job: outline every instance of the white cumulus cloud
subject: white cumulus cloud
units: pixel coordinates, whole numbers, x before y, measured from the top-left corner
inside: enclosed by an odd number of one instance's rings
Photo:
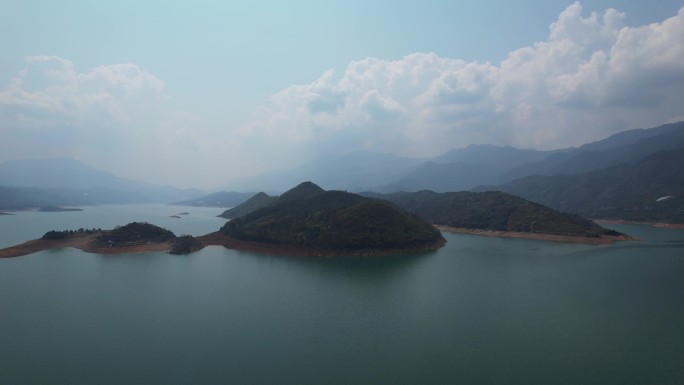
[[[431,156],[476,142],[531,148],[556,148],[577,145],[628,129],[654,126],[684,117],[684,8],[670,18],[648,25],[628,26],[625,15],[614,9],[585,15],[579,1],[568,6],[550,26],[547,38],[510,52],[500,63],[469,61],[426,53],[411,53],[396,61],[370,57],[350,62],[342,72],[326,71],[310,83],[293,85],[271,95],[263,105],[256,108],[251,123],[229,128],[215,115],[211,121],[174,104],[161,79],[134,64],[102,65],[80,71],[71,60],[55,56],[32,56],[25,58],[25,66],[0,91],[0,161],[13,158],[59,156],[70,156],[130,177],[196,181],[222,180],[297,164],[324,152],[344,153],[362,149],[408,156]]]
[[[100,65],[85,71],[78,71],[70,60],[55,56],[30,56],[25,58],[25,65],[0,92],[0,148],[1,160],[32,157],[72,157],[104,169],[146,180],[161,181],[160,173],[168,171],[167,164],[179,168],[190,158],[176,156],[178,150],[197,149],[202,138],[201,123],[195,116],[174,109],[168,102],[164,82],[134,64]],[[200,159],[196,154],[192,159]]]
[[[152,75],[131,64],[122,64],[96,67],[85,73],[77,72],[72,61],[55,56],[30,56],[25,59],[26,67],[10,80],[9,86],[0,92],[0,112],[4,122],[20,120],[25,124],[30,123],[43,126],[62,125],[81,125],[95,122],[99,125],[106,121],[125,122],[139,117],[141,102],[148,107],[152,101],[163,98],[164,83]]]
[[[512,52],[499,64],[472,62],[425,53],[415,53],[398,60],[365,59],[353,62],[339,75],[329,71],[310,84],[291,86],[273,95],[270,104],[263,107],[250,128],[250,135],[266,134],[281,146],[304,151],[312,145],[322,151],[345,151],[359,148],[410,155],[434,155],[452,148],[474,143],[510,144],[518,147],[551,148],[564,147],[602,138],[620,130],[659,125],[684,112],[684,8],[676,15],[661,22],[643,26],[626,26],[624,14],[612,9],[583,16],[581,3],[576,2],[563,11],[550,26],[548,38]]]

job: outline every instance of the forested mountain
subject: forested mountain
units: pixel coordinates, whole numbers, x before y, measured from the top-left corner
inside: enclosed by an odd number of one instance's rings
[[[631,163],[636,162],[652,154],[662,151],[675,149],[684,147],[684,122],[680,122],[649,129],[639,129],[622,132],[611,136],[603,140],[587,144],[575,149],[554,153],[539,161],[513,168],[504,176],[508,181],[532,175],[579,174],[625,163]]]
[[[552,176],[529,176],[498,186],[479,189],[494,189],[507,192],[567,212],[575,213],[594,218],[622,219],[641,221],[660,221],[684,223],[684,147],[675,150],[656,152],[634,163],[628,162],[615,166],[576,175],[560,174]]]
[[[482,185],[496,185],[532,175],[577,174],[617,165],[626,162],[635,162],[659,151],[684,147],[684,121],[648,129],[640,129],[621,132],[604,139],[575,148],[542,151],[490,145],[471,145],[464,148],[454,149],[431,159],[413,159],[361,151],[342,156],[325,157],[296,168],[274,172],[238,181],[226,187],[236,190],[282,191],[284,186],[292,185],[300,180],[311,180],[326,188],[354,191],[370,191],[383,192],[433,190],[439,192],[470,190]]]
[[[430,190],[440,192],[469,190],[480,185],[501,183],[506,172],[515,167],[542,159],[558,151],[519,150],[509,146],[477,145],[471,145],[464,148],[452,150],[427,162],[425,162],[391,184],[372,189],[381,192]]]
[[[218,216],[228,219],[234,219],[241,216],[245,215],[249,213],[265,206],[273,202],[277,197],[272,197],[263,192],[259,192],[244,202],[237,206],[232,208],[225,211]]]
[[[603,235],[615,235],[614,231],[605,229],[591,221],[578,216],[565,214],[539,204],[502,192],[455,192],[439,193],[425,190],[417,192],[400,192],[388,194],[364,193],[363,195],[386,200],[409,212],[413,213],[434,224],[460,228],[549,234],[573,236],[596,237]]]

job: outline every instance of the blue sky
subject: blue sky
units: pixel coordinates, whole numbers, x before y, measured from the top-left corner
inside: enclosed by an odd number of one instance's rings
[[[530,148],[557,148],[582,144],[625,129],[654,126],[684,116],[682,83],[684,0],[630,1],[440,1],[248,2],[203,1],[185,2],[161,1],[4,1],[0,5],[0,134],[0,159],[69,156],[118,175],[183,186],[225,185],[230,179],[301,163],[326,153],[366,150],[409,156],[431,156],[475,142]]]

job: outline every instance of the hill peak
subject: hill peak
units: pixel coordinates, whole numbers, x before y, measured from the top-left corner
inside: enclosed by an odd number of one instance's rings
[[[302,199],[319,194],[326,191],[314,183],[309,181],[301,183],[295,187],[287,191],[281,195],[278,199],[282,201],[294,199]]]

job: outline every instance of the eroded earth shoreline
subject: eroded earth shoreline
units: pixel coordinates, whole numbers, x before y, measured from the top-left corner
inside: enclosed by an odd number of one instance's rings
[[[438,249],[444,243],[425,245],[409,249],[363,250],[350,251],[342,250],[330,250],[318,249],[288,245],[278,245],[263,243],[243,241],[215,232],[196,237],[203,247],[212,246],[221,246],[231,249],[266,254],[320,257],[389,255],[395,254],[430,251]],[[168,252],[172,247],[172,241],[162,242],[150,242],[139,244],[122,245],[110,247],[100,245],[97,241],[97,234],[76,234],[64,239],[49,240],[39,239],[32,240],[10,247],[0,249],[0,258],[18,257],[46,250],[72,247],[86,252],[107,255],[137,253],[160,251]],[[533,233],[485,230],[450,227],[437,225],[439,231],[475,235],[539,240],[572,243],[578,243],[596,245],[603,245],[621,241],[638,240],[637,238],[626,235],[591,237],[586,237]]]
[[[621,241],[639,240],[639,238],[623,234],[617,235],[603,235],[596,237],[589,237],[565,235],[538,233],[517,232],[509,231],[501,231],[477,229],[461,228],[436,225],[439,230],[446,232],[496,237],[515,238],[571,243],[577,243],[595,245],[603,245]]]
[[[389,255],[407,253],[432,251],[444,246],[443,242],[412,248],[372,250],[328,250],[294,246],[290,245],[280,245],[243,241],[224,235],[218,232],[195,237],[201,243],[203,248],[209,246],[221,246],[231,249],[266,254],[320,257]],[[77,234],[65,239],[49,240],[38,239],[25,242],[21,244],[2,249],[0,249],[0,258],[9,258],[22,256],[50,249],[75,248],[85,252],[108,255],[138,253],[157,251],[167,252],[171,250],[173,241],[161,242],[149,242],[141,244],[123,245],[108,247],[97,244],[97,234],[89,234],[85,235]]]

